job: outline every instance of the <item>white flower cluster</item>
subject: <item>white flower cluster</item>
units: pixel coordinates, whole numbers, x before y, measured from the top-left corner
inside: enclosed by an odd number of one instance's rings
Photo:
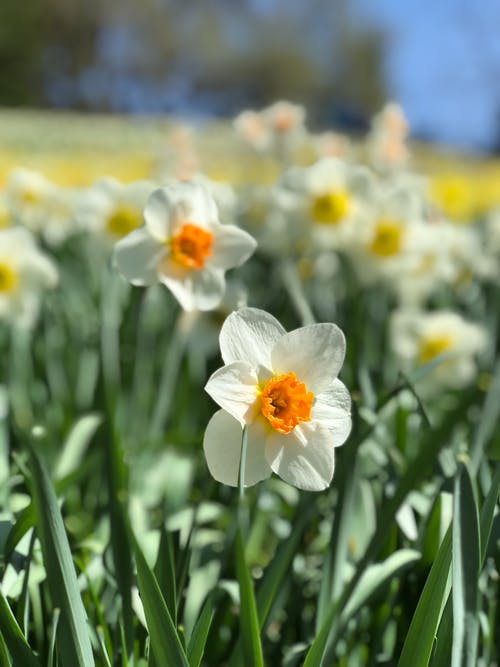
[[[310,133],[303,106],[279,101],[262,111],[243,111],[233,122],[239,136],[257,150],[252,158],[268,166],[273,160],[276,168],[273,178],[259,176],[213,182],[198,171],[204,156],[197,154],[195,132],[172,132],[170,155],[156,161],[160,170],[147,180],[124,183],[108,176],[88,186],[65,187],[52,183],[43,174],[20,168],[9,173],[0,198],[0,318],[26,327],[35,325],[43,290],[56,285],[58,257],[66,245],[92,238],[93,249],[85,251],[107,260],[112,255],[115,266],[131,284],[142,286],[165,284],[186,311],[208,311],[218,308],[227,315],[226,304],[234,301],[226,290],[226,272],[243,264],[255,251],[273,267],[288,261],[297,267],[314,311],[334,320],[335,306],[357,291],[366,291],[389,304],[391,355],[404,371],[445,353],[455,355],[456,363],[449,357],[432,376],[436,386],[460,387],[474,380],[477,357],[489,343],[481,325],[468,322],[467,307],[483,284],[497,285],[500,278],[500,199],[492,186],[485,204],[472,199],[464,178],[429,179],[412,171],[408,125],[400,107],[390,103],[374,118],[365,142],[356,142],[336,132]],[[210,333],[199,347],[213,349],[215,333],[219,325],[204,327]],[[245,286],[239,288],[238,303],[246,303]],[[177,180],[180,172],[190,180]]]

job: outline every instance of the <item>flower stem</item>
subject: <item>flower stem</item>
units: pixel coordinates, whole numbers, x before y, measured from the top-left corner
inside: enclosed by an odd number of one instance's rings
[[[297,272],[295,264],[288,260],[281,263],[281,275],[283,284],[289,295],[294,307],[298,314],[304,326],[315,323],[315,318],[305,296],[303,288]]]
[[[241,452],[239,472],[238,483],[239,492],[237,514],[238,528],[243,539],[247,538],[249,530],[249,514],[247,502],[246,502],[244,486],[248,435],[246,426],[244,426],[242,431]]]
[[[152,440],[160,437],[162,433],[169,415],[176,383],[183,358],[186,345],[189,333],[189,328],[186,324],[186,319],[185,314],[182,310],[177,320],[163,367],[158,392],[158,399],[156,403],[152,418],[150,431],[149,435]],[[196,319],[192,319],[193,324]]]
[[[247,428],[245,424],[242,432],[241,453],[239,471],[239,475],[238,482],[240,503],[244,498],[244,489],[245,471],[247,448]]]

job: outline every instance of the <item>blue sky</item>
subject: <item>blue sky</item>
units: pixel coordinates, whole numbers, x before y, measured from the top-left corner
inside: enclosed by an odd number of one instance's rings
[[[500,131],[500,41],[498,34],[500,27],[500,3],[495,0],[438,0],[432,3],[413,0],[351,0],[350,7],[354,20],[382,28],[386,35],[384,67],[389,94],[404,106],[413,130],[444,142],[463,147],[486,148]]]
[[[331,42],[336,37],[335,27],[345,25],[337,19],[347,13],[354,28],[376,27],[383,34],[383,68],[388,98],[399,102],[404,109],[414,134],[457,147],[473,149],[487,149],[500,144],[500,40],[497,34],[500,28],[500,0],[435,0],[429,3],[418,0],[344,0],[344,4],[331,0],[329,4],[319,0],[247,0],[249,8],[262,17],[288,15],[297,33],[297,41],[321,61],[322,56],[331,57]],[[196,71],[196,46],[180,55],[177,68],[167,74],[159,87],[130,74],[129,64],[148,47],[134,32],[134,26],[117,22],[104,28],[98,45],[100,56],[107,68],[96,66],[85,71],[78,84],[91,105],[96,98],[110,96],[117,110],[136,112],[169,110],[180,113],[216,113],[228,103],[222,90],[209,91],[206,99],[193,94],[191,87],[193,67]],[[249,37],[258,41],[254,33],[249,34],[239,12],[231,12],[230,6],[213,1],[225,23],[226,37],[232,37],[244,47]],[[60,77],[52,83],[54,100],[66,103],[76,83],[69,78]],[[184,19],[196,16],[196,2],[185,10]]]

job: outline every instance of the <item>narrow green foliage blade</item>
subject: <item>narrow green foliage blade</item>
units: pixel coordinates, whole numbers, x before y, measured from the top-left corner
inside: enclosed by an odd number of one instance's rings
[[[35,523],[35,510],[32,502],[21,511],[18,515],[15,523],[12,527],[8,535],[5,546],[5,551],[4,556],[5,562],[8,562],[15,548],[22,538]]]
[[[481,562],[483,565],[486,554],[492,526],[496,505],[499,497],[500,487],[500,463],[497,463],[494,474],[488,494],[485,499],[481,509],[480,520],[481,550]]]
[[[154,572],[173,621],[175,626],[177,622],[177,601],[174,554],[171,534],[167,530],[163,525],[160,531],[160,542]]]
[[[336,480],[338,490],[337,503],[333,518],[332,531],[328,551],[326,556],[322,573],[322,583],[320,590],[316,620],[316,631],[319,631],[332,600],[337,598],[339,594],[348,552],[348,537],[350,525],[350,518],[353,506],[354,491],[356,487],[357,467],[356,457],[359,444],[359,437],[353,444],[348,456],[342,456]]]
[[[335,660],[337,626],[335,622],[337,618],[337,610],[344,608],[364,571],[369,564],[374,560],[382,547],[392,527],[396,513],[410,491],[418,487],[434,464],[441,449],[448,442],[457,421],[457,416],[464,412],[472,400],[472,393],[467,393],[454,411],[450,411],[437,429],[428,431],[424,434],[422,443],[418,453],[413,460],[408,462],[407,470],[403,475],[393,496],[384,501],[378,511],[377,527],[361,559],[358,563],[354,574],[344,589],[339,599],[332,601],[326,615],[320,630],[310,648],[313,656],[324,656],[325,664],[332,664]]]
[[[15,664],[25,667],[41,667],[38,659],[29,646],[14,616],[6,599],[0,589],[0,638],[3,638],[3,645],[7,647]],[[11,664],[7,661],[6,665]],[[2,652],[0,650],[0,657]]]
[[[448,667],[451,663],[451,657],[453,626],[453,613],[452,596],[449,596],[439,626],[436,639],[436,648],[433,659],[433,667]],[[487,547],[491,531],[492,523],[496,505],[500,489],[500,464],[497,464],[490,488],[481,509],[480,520],[481,550],[481,565],[485,564],[484,563]]]
[[[60,609],[56,608],[53,612],[52,626],[50,634],[49,648],[48,659],[48,667],[55,667],[55,647],[56,641],[57,631],[60,615]]]
[[[202,659],[208,635],[214,614],[214,606],[213,597],[209,596],[205,602],[199,617],[193,629],[187,649],[187,656],[190,667],[199,667]]]
[[[133,547],[136,560],[139,592],[142,600],[149,633],[151,650],[158,665],[168,665],[168,667],[188,667],[189,664],[171,616],[155,576],[146,561],[140,547],[135,539],[133,539]]]
[[[12,667],[12,665],[7,646],[4,639],[2,632],[0,630],[0,664],[4,667]]]
[[[471,473],[476,474],[484,454],[485,447],[491,439],[498,427],[498,422],[500,415],[500,359],[496,365],[493,376],[493,380],[486,396],[481,416],[477,421],[477,428],[470,452],[471,464]]]
[[[110,522],[110,538],[115,574],[121,600],[125,635],[128,653],[131,654],[133,643],[133,615],[131,594],[133,579],[132,555],[128,532],[127,495],[127,472],[120,440],[113,423],[114,409],[108,405],[108,417],[104,425],[105,449],[105,457],[107,472],[106,478],[108,483],[108,506]]]
[[[300,503],[293,524],[292,532],[280,545],[265,572],[256,594],[256,603],[260,630],[264,627],[273,604],[280,590],[281,584],[289,569],[301,538],[316,508],[313,502],[305,503]]]
[[[44,564],[46,570],[49,589],[53,606],[61,609],[57,642],[61,663],[78,667],[92,667],[94,662],[87,623],[87,617],[80,594],[75,569],[67,536],[55,492],[42,462],[31,443],[29,449],[37,533],[41,542]]]
[[[264,664],[263,659],[257,610],[251,577],[245,559],[243,543],[240,529],[238,528],[236,534],[235,544],[236,568],[240,592],[240,634],[243,651],[244,660],[246,667],[263,667]]]
[[[419,552],[411,549],[401,549],[390,555],[385,561],[369,566],[362,575],[348,603],[341,613],[340,622],[344,628],[350,618],[356,614],[367,602],[385,586],[390,582],[392,578],[403,572],[420,559],[421,555]]]
[[[59,457],[55,473],[55,479],[61,479],[69,475],[78,468],[83,458],[85,451],[102,421],[102,417],[96,413],[84,415],[76,422],[70,432],[64,444]]]
[[[453,505],[452,573],[453,625],[452,658],[452,667],[475,667],[477,663],[476,657],[479,627],[478,607],[479,603],[478,584],[480,565],[480,544],[478,511],[470,475],[466,466],[461,463],[455,482]]]
[[[398,663],[398,667],[428,667],[442,608],[447,594],[447,585],[451,561],[451,546],[452,536],[451,529],[448,529],[442,542],[435,560],[430,571],[409,628]]]

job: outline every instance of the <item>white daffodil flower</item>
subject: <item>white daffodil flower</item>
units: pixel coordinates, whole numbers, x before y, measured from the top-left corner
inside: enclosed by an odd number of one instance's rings
[[[345,356],[345,339],[341,329],[330,323],[308,325],[287,333],[278,321],[264,310],[244,308],[234,312],[225,320],[220,333],[221,354],[226,365],[212,374],[205,388],[210,395],[223,409],[215,413],[207,426],[204,438],[204,450],[210,472],[217,481],[233,486],[238,483],[242,433],[243,426],[247,426],[248,441],[244,485],[249,486],[270,476],[272,470],[288,483],[301,489],[319,491],[328,487],[334,473],[334,448],[344,443],[351,429],[350,396],[345,386],[337,377]]]
[[[419,381],[418,388],[423,394],[434,394],[444,388],[457,389],[463,388],[472,382],[478,371],[475,357],[485,350],[488,341],[486,330],[477,324],[464,320],[459,314],[449,311],[439,311],[427,313],[422,311],[402,309],[394,313],[391,319],[390,328],[392,347],[401,366],[407,372],[442,356],[442,361]]]
[[[225,271],[240,265],[250,257],[256,246],[256,241],[248,234],[235,226],[219,222],[216,203],[202,184],[188,182],[181,182],[175,185],[159,188],[153,192],[146,203],[144,211],[145,226],[134,231],[119,241],[115,246],[114,259],[119,270],[131,284],[143,286],[160,282],[168,287],[185,310],[211,310],[219,305],[224,294],[225,284]]]
[[[125,236],[143,225],[143,209],[148,197],[155,188],[154,184],[145,180],[141,180],[124,184],[113,178],[107,177],[98,181],[92,186],[82,193],[76,213],[77,223],[82,230],[96,233],[115,241]]]
[[[390,288],[404,272],[419,251],[419,246],[416,241],[419,237],[419,230],[429,226],[425,223],[424,198],[417,181],[412,183],[409,179],[391,179],[389,185],[381,183],[376,190],[374,199],[369,211],[358,226],[356,235],[351,245],[345,248],[346,254],[350,257],[359,278],[365,285],[385,281]]]
[[[281,150],[289,148],[300,138],[305,134],[305,124],[306,112],[304,107],[284,100],[280,100],[260,111],[246,110],[240,113],[235,119],[233,124],[237,132],[241,137],[255,148],[263,151],[272,149]]]
[[[292,167],[285,171],[278,186],[295,195],[296,201],[295,206],[296,214],[309,222],[313,241],[320,248],[344,249],[352,244],[356,237],[358,226],[370,210],[373,200],[376,184],[373,174],[365,167],[350,164],[334,157],[325,157],[309,167]]]
[[[35,322],[38,314],[41,291],[46,288],[53,288],[58,282],[58,272],[52,261],[37,248],[33,237],[27,229],[20,227],[11,227],[0,232],[0,319],[8,320],[17,326],[24,328],[30,328]]]

